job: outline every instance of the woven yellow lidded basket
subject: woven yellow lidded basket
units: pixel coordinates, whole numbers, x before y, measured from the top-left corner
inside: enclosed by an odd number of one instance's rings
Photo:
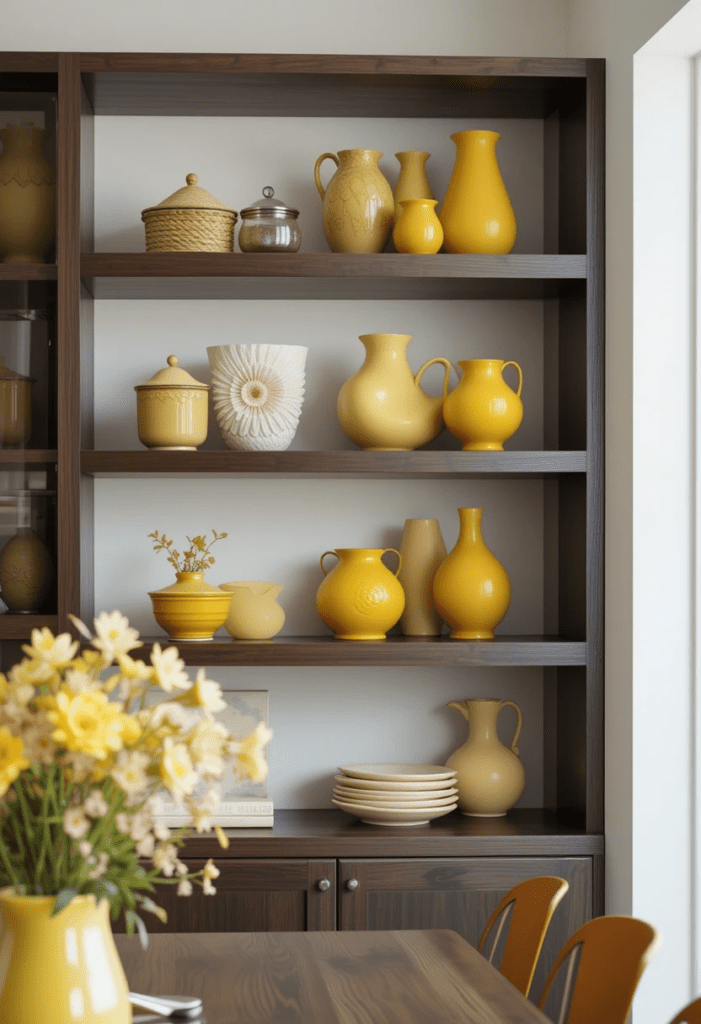
[[[187,251],[232,252],[234,247],[234,228],[238,212],[225,206],[208,192],[197,185],[198,179],[197,174],[188,174],[186,178],[187,184],[156,206],[143,210],[141,216],[145,224],[146,251]]]

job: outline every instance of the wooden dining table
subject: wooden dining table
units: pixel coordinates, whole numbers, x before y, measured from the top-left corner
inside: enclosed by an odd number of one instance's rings
[[[349,931],[151,934],[146,952],[135,937],[114,936],[131,990],[142,994],[198,996],[204,1001],[200,1024],[551,1024],[543,1014],[456,932],[445,930],[410,930],[402,931]],[[134,1024],[152,1024],[163,1019],[135,1011]]]

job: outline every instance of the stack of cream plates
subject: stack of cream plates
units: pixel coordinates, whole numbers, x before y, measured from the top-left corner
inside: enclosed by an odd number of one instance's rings
[[[448,814],[457,807],[456,771],[443,766],[431,765],[390,763],[386,764],[362,764],[339,767],[340,775],[335,776],[336,785],[333,794],[333,802],[343,810],[358,817],[365,823],[393,826],[403,825],[410,826],[427,824],[430,820]]]

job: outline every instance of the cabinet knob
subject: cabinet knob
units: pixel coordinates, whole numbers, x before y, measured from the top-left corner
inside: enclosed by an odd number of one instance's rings
[[[317,883],[317,887],[320,891],[325,892],[329,890],[331,886],[331,881],[327,878],[321,878]]]
[[[359,886],[358,880],[354,878],[350,878],[346,883],[346,889],[352,892],[357,890]]]

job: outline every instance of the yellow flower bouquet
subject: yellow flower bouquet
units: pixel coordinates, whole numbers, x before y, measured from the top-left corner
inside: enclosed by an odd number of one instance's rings
[[[222,847],[229,842],[216,820],[219,799],[217,784],[229,764],[238,776],[260,781],[268,771],[263,751],[272,733],[261,723],[245,740],[235,740],[213,715],[226,706],[219,686],[200,669],[193,683],[176,648],[154,644],[148,664],[129,653],[143,644],[124,616],[116,611],[94,619],[95,636],[74,616],[75,627],[92,645],[83,647],[67,633],[54,636],[48,628],[32,630],[31,644],[22,647],[27,657],[0,678],[0,887],[20,895],[54,895],[53,914],[57,913],[77,895],[88,894],[108,899],[113,920],[124,910],[127,931],[146,934],[138,909],[166,916],[150,896],[159,884],[176,884],[178,895],[190,896],[194,885],[201,885],[205,894],[215,894],[214,880],[219,872],[210,860],[201,872],[190,872],[177,855],[191,829],[206,833],[214,829]],[[188,809],[192,825],[172,831],[154,817],[154,798],[165,791]]]

